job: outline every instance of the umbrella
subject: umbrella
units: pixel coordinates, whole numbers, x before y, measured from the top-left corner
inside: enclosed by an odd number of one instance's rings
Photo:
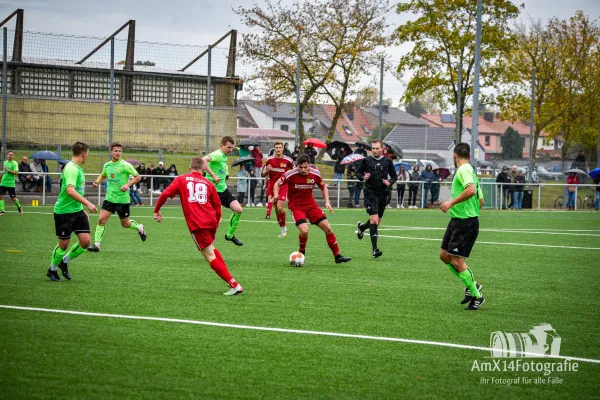
[[[51,151],[43,150],[45,151],[39,151],[30,156],[29,158],[43,160],[63,160],[62,157],[55,153]]]
[[[129,163],[133,165],[140,165],[140,162],[138,160],[134,159],[127,159],[129,160],[125,160]]]
[[[399,145],[398,146],[395,142],[389,141],[384,141],[383,143],[391,148],[391,149],[396,156],[401,159],[403,158],[403,152]]]
[[[255,146],[259,145],[259,144],[258,140],[251,138],[245,138],[238,143],[238,146]]]
[[[439,174],[442,179],[447,179],[450,174],[450,170],[447,168],[442,167],[440,168],[433,168],[439,170]]]
[[[238,165],[243,164],[247,162],[252,162],[254,161],[254,157],[248,156],[244,157],[242,157],[237,159],[233,162],[231,166],[233,167]]]
[[[576,168],[572,168],[567,170],[563,173],[566,175],[571,174],[569,173],[574,173],[579,174],[586,175],[588,174],[584,171],[580,169]]]
[[[401,165],[402,166],[404,166],[405,170],[406,171],[410,171],[412,167],[411,165],[405,162],[398,162],[393,164],[395,168],[397,173],[399,173]]]
[[[341,162],[342,165],[349,164],[358,161],[363,160],[365,157],[359,154],[351,154],[343,159]]]
[[[352,150],[348,144],[344,142],[338,141],[333,141],[327,145],[327,149],[326,151],[329,156],[333,158],[334,157],[338,158],[336,157],[339,155],[340,149],[343,149],[345,154],[347,155],[352,153]]]
[[[589,175],[592,179],[596,179],[600,174],[600,168],[596,168],[590,172]]]
[[[433,169],[439,169],[439,166],[433,161],[426,161],[425,163],[424,161],[424,166],[430,165],[432,168]]]
[[[321,148],[327,148],[327,144],[321,140],[316,138],[311,138],[306,140],[302,143],[305,145],[312,143],[314,147]]]
[[[366,146],[364,147],[368,150],[371,150],[371,145],[363,141],[359,141],[355,142],[355,145],[358,146]]]

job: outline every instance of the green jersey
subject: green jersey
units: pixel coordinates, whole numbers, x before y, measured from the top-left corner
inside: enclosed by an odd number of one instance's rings
[[[0,184],[0,186],[9,187],[15,187],[15,181],[16,175],[12,174],[7,171],[3,170],[2,178]],[[14,160],[11,161],[7,160],[4,163],[4,167],[12,171],[18,171],[18,163]]]
[[[209,173],[206,178],[210,181],[216,186],[217,192],[222,193],[227,189],[226,180],[228,174],[227,157],[220,149],[210,153],[211,160],[209,163],[209,167],[220,180],[218,184],[215,183],[214,180]]]
[[[457,198],[469,185],[475,185],[476,189],[476,195],[463,202],[455,204],[449,211],[451,217],[454,218],[465,219],[480,216],[480,199],[484,197],[479,182],[478,178],[473,168],[470,164],[464,164],[457,169],[453,180],[451,194],[452,198]]]
[[[121,159],[116,162],[107,162],[104,166],[101,176],[107,179],[108,182],[106,200],[113,203],[120,204],[130,204],[130,196],[129,191],[122,192],[120,188],[128,183],[130,175],[135,176],[139,175],[133,166],[129,163]]]
[[[78,212],[83,210],[83,204],[73,199],[67,192],[67,187],[71,186],[75,188],[76,192],[82,196],[84,196],[85,186],[85,181],[84,170],[78,165],[75,162],[71,161],[64,167],[61,178],[61,189],[56,203],[54,209],[54,213],[59,214],[66,214]]]

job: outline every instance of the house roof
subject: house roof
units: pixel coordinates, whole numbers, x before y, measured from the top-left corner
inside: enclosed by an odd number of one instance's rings
[[[276,139],[295,139],[295,135],[285,131],[277,129],[250,128],[249,128],[237,128],[237,136],[244,138],[250,137],[255,135],[259,135],[267,138]]]
[[[404,126],[398,125],[387,135],[384,141],[389,140],[394,142],[400,146],[404,151],[415,150],[421,151],[426,149],[428,151],[447,151],[454,142],[455,133],[453,129],[447,128],[433,128],[422,126]]]
[[[365,137],[370,136],[370,132],[374,129],[373,128],[368,121],[363,111],[360,107],[353,107],[353,117],[352,122],[359,135],[365,135]],[[368,133],[364,131],[363,126],[369,131]]]
[[[339,136],[342,141],[348,143],[353,143],[360,140],[362,135],[363,138],[369,135],[364,134],[360,135],[353,123],[345,112],[342,112],[338,120],[336,128],[336,132]],[[321,105],[331,122],[329,124],[330,128],[337,108],[333,105]],[[348,128],[351,134],[347,133],[344,127]]]
[[[243,120],[250,125],[255,126],[253,127],[258,127],[258,126],[247,109],[245,104],[242,102],[238,102],[237,111],[238,118],[239,118]]]
[[[427,122],[421,119],[407,113],[398,108],[394,107],[387,107],[388,112],[382,112],[382,120],[387,123],[392,124],[406,125],[423,126],[427,125]],[[361,107],[363,111],[368,113],[374,116],[378,117],[379,113],[378,107]]]
[[[517,121],[513,122],[500,120],[494,114],[494,121],[492,122],[485,120],[483,116],[479,117],[479,134],[503,135],[510,126],[522,136],[529,136],[530,126],[521,121]],[[420,118],[427,122],[431,126],[450,128],[456,128],[456,122],[442,122],[442,116],[439,114],[421,114]],[[463,118],[463,128],[471,128],[473,119],[471,115],[465,115]],[[540,135],[544,137],[548,136],[548,133],[542,131]]]
[[[244,100],[243,102],[246,106],[250,106],[275,119],[296,120],[296,103],[277,103],[274,105],[266,104],[268,103],[252,100]],[[310,114],[305,111],[303,114],[303,120],[310,120],[314,119]]]

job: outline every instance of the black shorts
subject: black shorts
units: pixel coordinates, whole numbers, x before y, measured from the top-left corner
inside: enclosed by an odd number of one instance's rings
[[[123,204],[110,202],[105,199],[102,205],[102,209],[108,211],[112,214],[117,213],[120,219],[125,219],[129,218],[130,214],[130,203],[125,203]]]
[[[225,191],[218,193],[222,206],[224,206],[230,209],[230,205],[233,201],[237,201],[237,197],[234,196],[229,190],[230,189],[225,189]]]
[[[466,219],[452,218],[449,223],[443,239],[441,249],[447,251],[450,255],[468,258],[478,236],[479,228],[479,219],[476,217]]]
[[[0,195],[2,195],[4,196],[7,192],[11,198],[16,198],[15,187],[10,187],[0,186]]]
[[[60,239],[70,239],[72,233],[75,232],[76,234],[85,233],[90,233],[89,218],[83,210],[78,212],[65,214],[58,214],[54,213],[56,236]]]
[[[364,202],[366,210],[369,215],[378,215],[380,219],[383,215],[386,207],[388,203],[389,192],[386,192],[379,194],[371,192],[365,192],[364,197]]]

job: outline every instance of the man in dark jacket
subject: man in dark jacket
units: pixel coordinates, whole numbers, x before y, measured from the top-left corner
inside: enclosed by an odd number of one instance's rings
[[[149,183],[148,178],[147,178],[142,175],[148,175],[149,173],[145,166],[145,164],[141,163],[136,169],[137,172],[142,176],[138,186],[141,190],[143,183],[148,189],[149,191]]]
[[[22,184],[23,191],[28,192],[34,187],[36,186],[36,182],[34,180],[32,174],[19,174],[18,177]],[[31,169],[27,157],[22,157],[22,160],[18,168],[20,173],[31,173]],[[29,188],[26,187],[26,183],[29,183]]]
[[[381,140],[374,140],[372,143],[372,154],[364,159],[357,163],[357,175],[358,179],[365,182],[365,186],[364,193],[366,210],[369,215],[369,221],[363,224],[359,221],[357,224],[358,229],[357,234],[358,238],[362,239],[365,230],[370,228],[370,234],[373,250],[372,255],[376,258],[383,254],[377,247],[378,229],[378,225],[380,224],[387,204],[389,192],[392,186],[397,180],[397,175],[392,159],[382,156],[383,144]]]
[[[336,160],[334,167],[334,185],[337,185],[342,183],[344,176],[343,177],[345,170],[345,165],[341,164],[341,163],[343,159],[346,155],[343,148],[339,148],[333,158]]]
[[[308,144],[305,148],[305,154],[308,155],[309,159],[309,163],[312,165],[314,165],[316,160],[317,152],[312,143],[308,143]]]
[[[511,183],[510,175],[508,173],[509,170],[507,166],[504,166],[502,170],[498,175],[496,179],[496,183],[500,183],[503,185],[499,185],[502,193],[502,209],[507,209],[509,198],[509,190],[511,189],[511,185],[507,185]]]
[[[360,145],[354,152],[354,154],[359,154],[365,157],[367,156],[367,150],[366,150],[364,145]]]

